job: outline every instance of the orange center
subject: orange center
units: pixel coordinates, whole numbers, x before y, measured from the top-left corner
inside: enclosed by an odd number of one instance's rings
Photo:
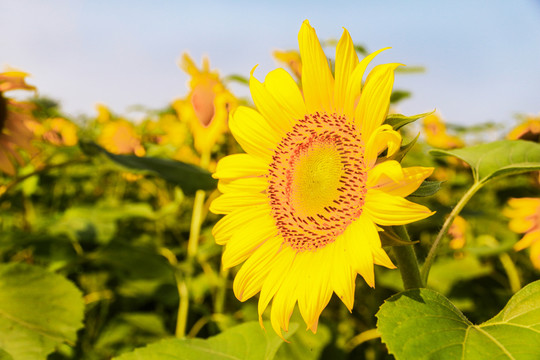
[[[298,121],[291,131],[286,134],[277,147],[270,168],[268,179],[269,184],[267,192],[277,228],[285,243],[297,250],[314,250],[334,241],[346,228],[349,224],[361,215],[365,196],[367,175],[364,162],[364,147],[358,130],[342,116],[335,114],[313,113]]]

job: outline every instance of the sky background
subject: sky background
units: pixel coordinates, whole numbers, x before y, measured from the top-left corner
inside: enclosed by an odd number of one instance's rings
[[[225,1],[51,0],[0,0],[0,66],[10,65],[33,74],[28,82],[37,86],[40,94],[60,101],[65,112],[73,116],[84,114],[94,117],[96,102],[104,103],[117,113],[128,115],[130,106],[139,104],[151,109],[166,107],[172,100],[187,95],[187,75],[177,66],[181,54],[186,51],[200,64],[203,55],[208,55],[212,68],[217,68],[222,76],[237,74],[247,76],[254,65],[259,64],[255,76],[262,80],[266,73],[279,66],[270,54],[277,49],[298,49],[297,35],[303,20],[308,19],[321,39],[340,38],[343,26],[348,29],[354,41],[372,51],[389,46],[393,48],[376,57],[375,63],[398,62],[412,66],[426,66],[427,72],[420,74],[403,74],[396,77],[394,88],[412,91],[413,96],[400,104],[399,111],[409,115],[437,109],[448,122],[465,125],[492,121],[510,126],[516,124],[515,113],[540,114],[540,0],[371,1]],[[231,90],[239,96],[249,96],[246,86],[234,85]]]

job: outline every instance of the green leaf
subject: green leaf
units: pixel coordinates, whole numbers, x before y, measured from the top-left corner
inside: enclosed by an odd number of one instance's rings
[[[140,157],[133,155],[118,155],[110,153],[95,143],[81,143],[81,147],[87,155],[92,155],[98,152],[104,153],[107,157],[116,163],[133,170],[146,172],[156,175],[173,184],[180,186],[185,193],[189,195],[193,194],[198,190],[214,190],[217,186],[217,181],[211,177],[211,173],[197,166],[170,159],[147,157]]]
[[[402,90],[394,90],[391,95],[390,99],[390,103],[394,104],[410,97],[411,95],[412,94],[408,91]]]
[[[429,115],[433,113],[435,111],[431,111],[431,112],[424,113],[411,116],[407,116],[400,114],[389,114],[386,118],[385,122],[383,123],[391,125],[393,129],[397,131],[398,130],[402,127],[419,119]]]
[[[429,153],[436,156],[454,156],[461,159],[471,166],[474,178],[478,182],[485,182],[498,176],[516,174],[536,170],[540,170],[540,144],[522,140],[503,140],[452,150],[433,149]]]
[[[58,346],[63,343],[74,345],[77,338],[76,332],[82,325],[84,304],[80,291],[70,282],[61,276],[47,271],[39,267],[21,263],[0,264],[0,349],[7,353],[15,360],[35,360],[44,359]],[[0,359],[9,358],[0,350]]]
[[[218,335],[207,339],[172,339],[164,340],[136,350],[116,358],[118,360],[195,360],[246,359],[255,360],[262,359],[266,360],[273,359],[278,349],[283,342],[274,332],[269,323],[265,323],[266,330],[262,330],[258,322],[249,322],[229,329]],[[298,328],[298,324],[291,324],[289,332],[285,334],[286,338],[292,335]]]
[[[418,189],[408,196],[417,197],[422,197],[431,196],[438,192],[440,190],[441,184],[445,181],[436,181],[424,180],[423,182]]]
[[[384,302],[377,314],[379,331],[383,342],[387,344],[390,353],[395,355],[398,360],[418,359],[463,360],[489,359],[536,360],[540,351],[540,280],[528,285],[513,296],[502,311],[492,319],[479,325],[474,325],[446,298],[433,290],[425,289],[409,290],[393,296]]]

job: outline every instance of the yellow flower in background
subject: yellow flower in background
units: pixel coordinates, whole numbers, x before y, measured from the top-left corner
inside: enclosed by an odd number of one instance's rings
[[[120,154],[134,154],[138,156],[144,156],[146,153],[145,149],[141,144],[140,136],[136,132],[134,125],[126,120],[119,119],[117,120],[111,121],[104,123],[98,138],[98,143],[111,153]]]
[[[99,104],[96,104],[96,109],[98,113],[98,116],[96,117],[96,121],[101,124],[109,122],[112,118],[112,115],[110,111],[106,105],[97,103]]]
[[[431,146],[438,148],[445,149],[449,149],[463,147],[464,143],[462,140],[455,136],[448,135],[446,132],[446,127],[444,123],[440,117],[435,114],[427,116],[423,119],[423,127],[424,133],[426,137],[426,142]]]
[[[8,69],[7,71],[0,73],[0,171],[12,176],[15,175],[15,164],[23,165],[25,162],[19,151],[34,152],[35,148],[31,145],[31,140],[35,138],[31,128],[36,122],[31,114],[32,105],[23,102],[19,102],[4,96],[6,92],[14,90],[35,90],[34,86],[26,84],[26,78],[29,74],[13,69]]]
[[[520,124],[510,131],[507,135],[507,139],[513,140],[520,139],[539,142],[540,140],[540,116],[536,117],[532,116],[528,116],[524,122]]]
[[[517,233],[524,233],[523,238],[514,245],[514,248],[517,252],[526,248],[530,248],[530,258],[535,268],[540,269],[540,198],[513,198],[508,201],[508,207],[503,210],[503,214],[510,218],[509,227],[511,230]]]
[[[457,216],[452,223],[448,231],[448,232],[452,239],[451,239],[449,244],[451,249],[457,250],[463,248],[465,245],[466,241],[467,223],[465,219],[460,216]]]
[[[287,65],[294,75],[299,79],[301,78],[302,68],[302,63],[299,51],[294,50],[286,51],[275,50],[273,53],[274,58],[279,61]]]
[[[187,98],[175,101],[173,106],[177,113],[180,120],[186,122],[189,126],[194,138],[194,146],[199,153],[209,153],[214,145],[219,141],[222,136],[228,129],[228,121],[229,111],[233,110],[237,105],[237,99],[228,91],[220,80],[219,75],[216,71],[211,71],[208,59],[203,59],[202,69],[199,69],[191,58],[186,54],[184,54],[180,65],[183,70],[187,72],[191,77],[189,84],[191,90]]]
[[[32,128],[35,135],[41,137],[48,142],[57,146],[73,146],[77,144],[78,140],[77,131],[78,133],[78,128],[75,124],[68,120],[63,118],[58,117],[48,119]]]
[[[250,91],[258,111],[241,106],[231,115],[230,126],[232,134],[247,153],[230,155],[220,160],[213,176],[219,180],[219,188],[223,195],[213,201],[210,208],[214,213],[226,215],[214,226],[213,233],[217,243],[226,246],[222,260],[223,268],[229,268],[244,262],[235,278],[233,288],[237,298],[243,302],[260,292],[258,312],[260,320],[271,300],[271,322],[275,332],[287,331],[290,317],[296,303],[309,329],[316,332],[319,316],[335,292],[350,311],[353,306],[356,275],[360,274],[370,287],[374,286],[374,264],[395,268],[381,245],[378,226],[400,225],[426,218],[433,213],[427,208],[404,199],[415,190],[434,169],[421,167],[402,168],[397,161],[377,158],[384,150],[391,157],[399,148],[402,140],[400,134],[384,123],[388,110],[395,69],[400,64],[385,64],[374,67],[362,86],[364,72],[371,60],[384,49],[378,51],[359,61],[349,34],[345,29],[336,50],[335,79],[315,32],[307,20],[301,26],[298,38],[303,67],[301,92],[293,78],[283,69],[277,69],[267,74],[264,84],[250,76]]]

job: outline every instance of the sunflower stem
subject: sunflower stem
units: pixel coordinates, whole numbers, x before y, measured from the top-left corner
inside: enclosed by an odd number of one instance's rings
[[[448,231],[454,220],[456,218],[467,203],[478,190],[483,186],[484,182],[475,182],[471,188],[466,192],[453,209],[450,214],[447,218],[432,245],[424,263],[421,271],[422,281],[427,284],[430,269],[432,265],[438,249],[441,243],[441,241]]]
[[[400,272],[405,290],[424,287],[420,274],[417,258],[412,243],[411,245],[399,246],[394,246],[393,249]],[[405,226],[401,225],[402,226],[394,226],[397,235],[402,239],[411,242]]]

